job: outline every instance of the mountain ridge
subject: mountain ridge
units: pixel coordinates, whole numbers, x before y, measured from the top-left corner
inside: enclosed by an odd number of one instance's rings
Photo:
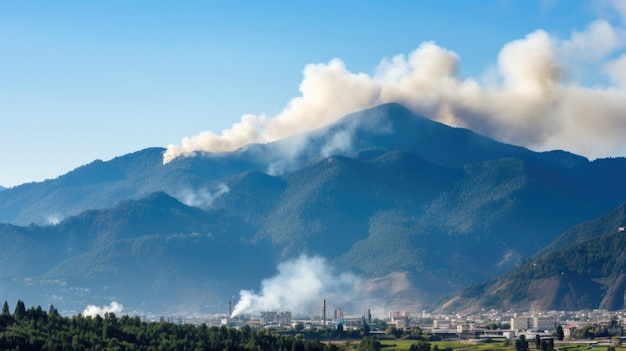
[[[14,244],[0,257],[12,270],[3,269],[0,278],[3,282],[2,294],[22,298],[27,297],[38,300],[48,300],[56,296],[65,296],[70,302],[57,301],[58,305],[78,310],[88,304],[113,295],[136,307],[143,305],[146,299],[152,299],[148,306],[169,305],[174,297],[181,304],[181,296],[190,293],[184,289],[169,291],[174,282],[201,290],[194,304],[202,302],[200,297],[209,292],[201,289],[202,285],[221,287],[232,294],[241,286],[254,283],[247,274],[241,274],[252,262],[244,257],[254,259],[255,271],[270,274],[274,269],[273,250],[262,242],[251,243],[252,233],[249,226],[229,217],[221,211],[206,211],[185,205],[163,192],[157,192],[139,200],[126,200],[109,209],[89,210],[53,225],[20,227],[8,224],[0,225],[0,238]],[[216,259],[226,265],[208,276],[201,272],[212,269]],[[34,282],[41,285],[34,292],[29,286]],[[225,299],[220,293],[212,301]],[[243,256],[233,255],[239,251]],[[207,255],[214,258],[206,261]],[[86,295],[85,289],[92,291]]]
[[[163,190],[175,196],[188,190],[209,187],[218,180],[251,170],[268,173],[273,167],[277,169],[296,170],[289,167],[301,167],[329,156],[328,152],[352,157],[360,152],[374,149],[412,152],[425,160],[444,166],[455,167],[498,157],[517,157],[528,158],[557,165],[579,165],[589,161],[584,158],[564,152],[536,153],[524,148],[501,143],[461,128],[453,128],[414,114],[399,104],[390,103],[348,115],[335,124],[269,144],[251,144],[235,151],[215,154],[202,152],[193,157],[179,157],[166,165],[162,165],[163,148],[149,148],[114,158],[108,161],[97,160],[73,170],[56,178],[37,183],[29,183],[14,187],[0,193],[0,222],[8,222],[16,224],[46,223],[48,217],[66,217],[88,209],[109,207],[126,198],[136,199],[155,191]],[[350,148],[346,149],[325,149],[339,135],[352,135]],[[285,150],[298,143],[305,143],[307,148],[285,162]],[[364,125],[358,123],[363,120],[370,121]],[[453,147],[461,142],[465,147]],[[381,126],[386,127],[381,130],[372,130]]]
[[[626,224],[626,201],[616,209],[606,214],[574,226],[563,233],[548,246],[523,262],[514,270],[485,283],[465,289],[446,305],[444,309],[506,308],[516,310],[572,310],[595,309],[620,310],[626,308],[624,290],[626,286],[626,255],[624,251],[626,244],[626,236],[622,229]]]

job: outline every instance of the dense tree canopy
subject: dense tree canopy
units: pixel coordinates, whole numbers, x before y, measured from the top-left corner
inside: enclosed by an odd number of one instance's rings
[[[0,350],[7,350],[129,350],[251,350],[258,351],[265,350],[288,351],[330,351],[339,350],[336,345],[322,343],[318,340],[313,341],[307,340],[300,335],[273,334],[268,330],[257,331],[247,326],[240,329],[221,327],[208,327],[205,323],[199,326],[188,324],[179,325],[166,322],[144,322],[137,316],[133,317],[125,316],[119,317],[112,313],[94,317],[78,315],[70,317],[62,317],[52,305],[47,313],[39,307],[26,309],[23,302],[19,301],[13,314],[4,312],[0,317]]]

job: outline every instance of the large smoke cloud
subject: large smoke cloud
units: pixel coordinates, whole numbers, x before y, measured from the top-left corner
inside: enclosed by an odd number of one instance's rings
[[[325,259],[320,257],[310,257],[303,255],[296,259],[285,262],[278,266],[278,275],[262,281],[261,290],[258,294],[252,291],[246,290],[240,291],[240,299],[234,308],[232,315],[234,317],[242,313],[258,313],[262,311],[290,311],[296,313],[310,312],[316,308],[321,312],[322,300],[327,299],[336,306],[348,307],[352,304],[363,302],[361,283],[357,277],[348,273],[335,274]]]
[[[247,115],[219,136],[209,131],[182,140],[181,146],[170,145],[164,155],[164,164],[179,156],[188,156],[197,151],[230,151],[252,142],[266,143],[324,126],[351,112],[387,102],[400,102],[418,114],[449,124],[468,128],[501,141],[522,145],[538,150],[565,149],[591,158],[622,155],[626,154],[626,32],[622,25],[600,19],[591,23],[583,31],[574,31],[566,41],[553,37],[541,29],[520,38],[508,43],[501,49],[495,65],[483,79],[458,77],[460,58],[455,53],[430,42],[423,43],[410,54],[383,59],[373,75],[350,72],[341,60],[336,59],[324,64],[310,64],[305,67],[300,88],[301,96],[293,98],[277,116]],[[619,13],[626,14],[626,10],[621,2],[609,2]],[[602,82],[599,86],[587,86],[589,81]]]

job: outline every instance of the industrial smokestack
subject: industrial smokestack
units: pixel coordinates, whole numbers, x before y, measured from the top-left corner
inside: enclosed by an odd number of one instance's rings
[[[232,317],[234,305],[234,296],[232,296],[230,301],[229,302],[229,312],[228,316],[231,317]]]
[[[326,299],[324,299],[323,302],[323,307],[322,316],[323,324],[325,327],[326,323]]]

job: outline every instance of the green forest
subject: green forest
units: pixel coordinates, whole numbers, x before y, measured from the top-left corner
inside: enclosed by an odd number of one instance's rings
[[[0,350],[18,350],[22,351],[33,350],[217,350],[222,351],[241,350],[260,351],[264,350],[287,351],[338,351],[348,347],[360,350],[379,350],[382,344],[368,336],[351,344],[323,343],[318,340],[307,340],[300,334],[279,334],[266,329],[256,330],[246,326],[240,329],[202,325],[183,324],[181,325],[163,321],[159,322],[144,322],[138,316],[130,317],[125,315],[118,318],[114,313],[108,313],[101,317],[84,316],[80,314],[69,317],[61,316],[53,305],[45,312],[40,306],[27,308],[22,301],[18,301],[12,314],[5,300],[0,318]]]

